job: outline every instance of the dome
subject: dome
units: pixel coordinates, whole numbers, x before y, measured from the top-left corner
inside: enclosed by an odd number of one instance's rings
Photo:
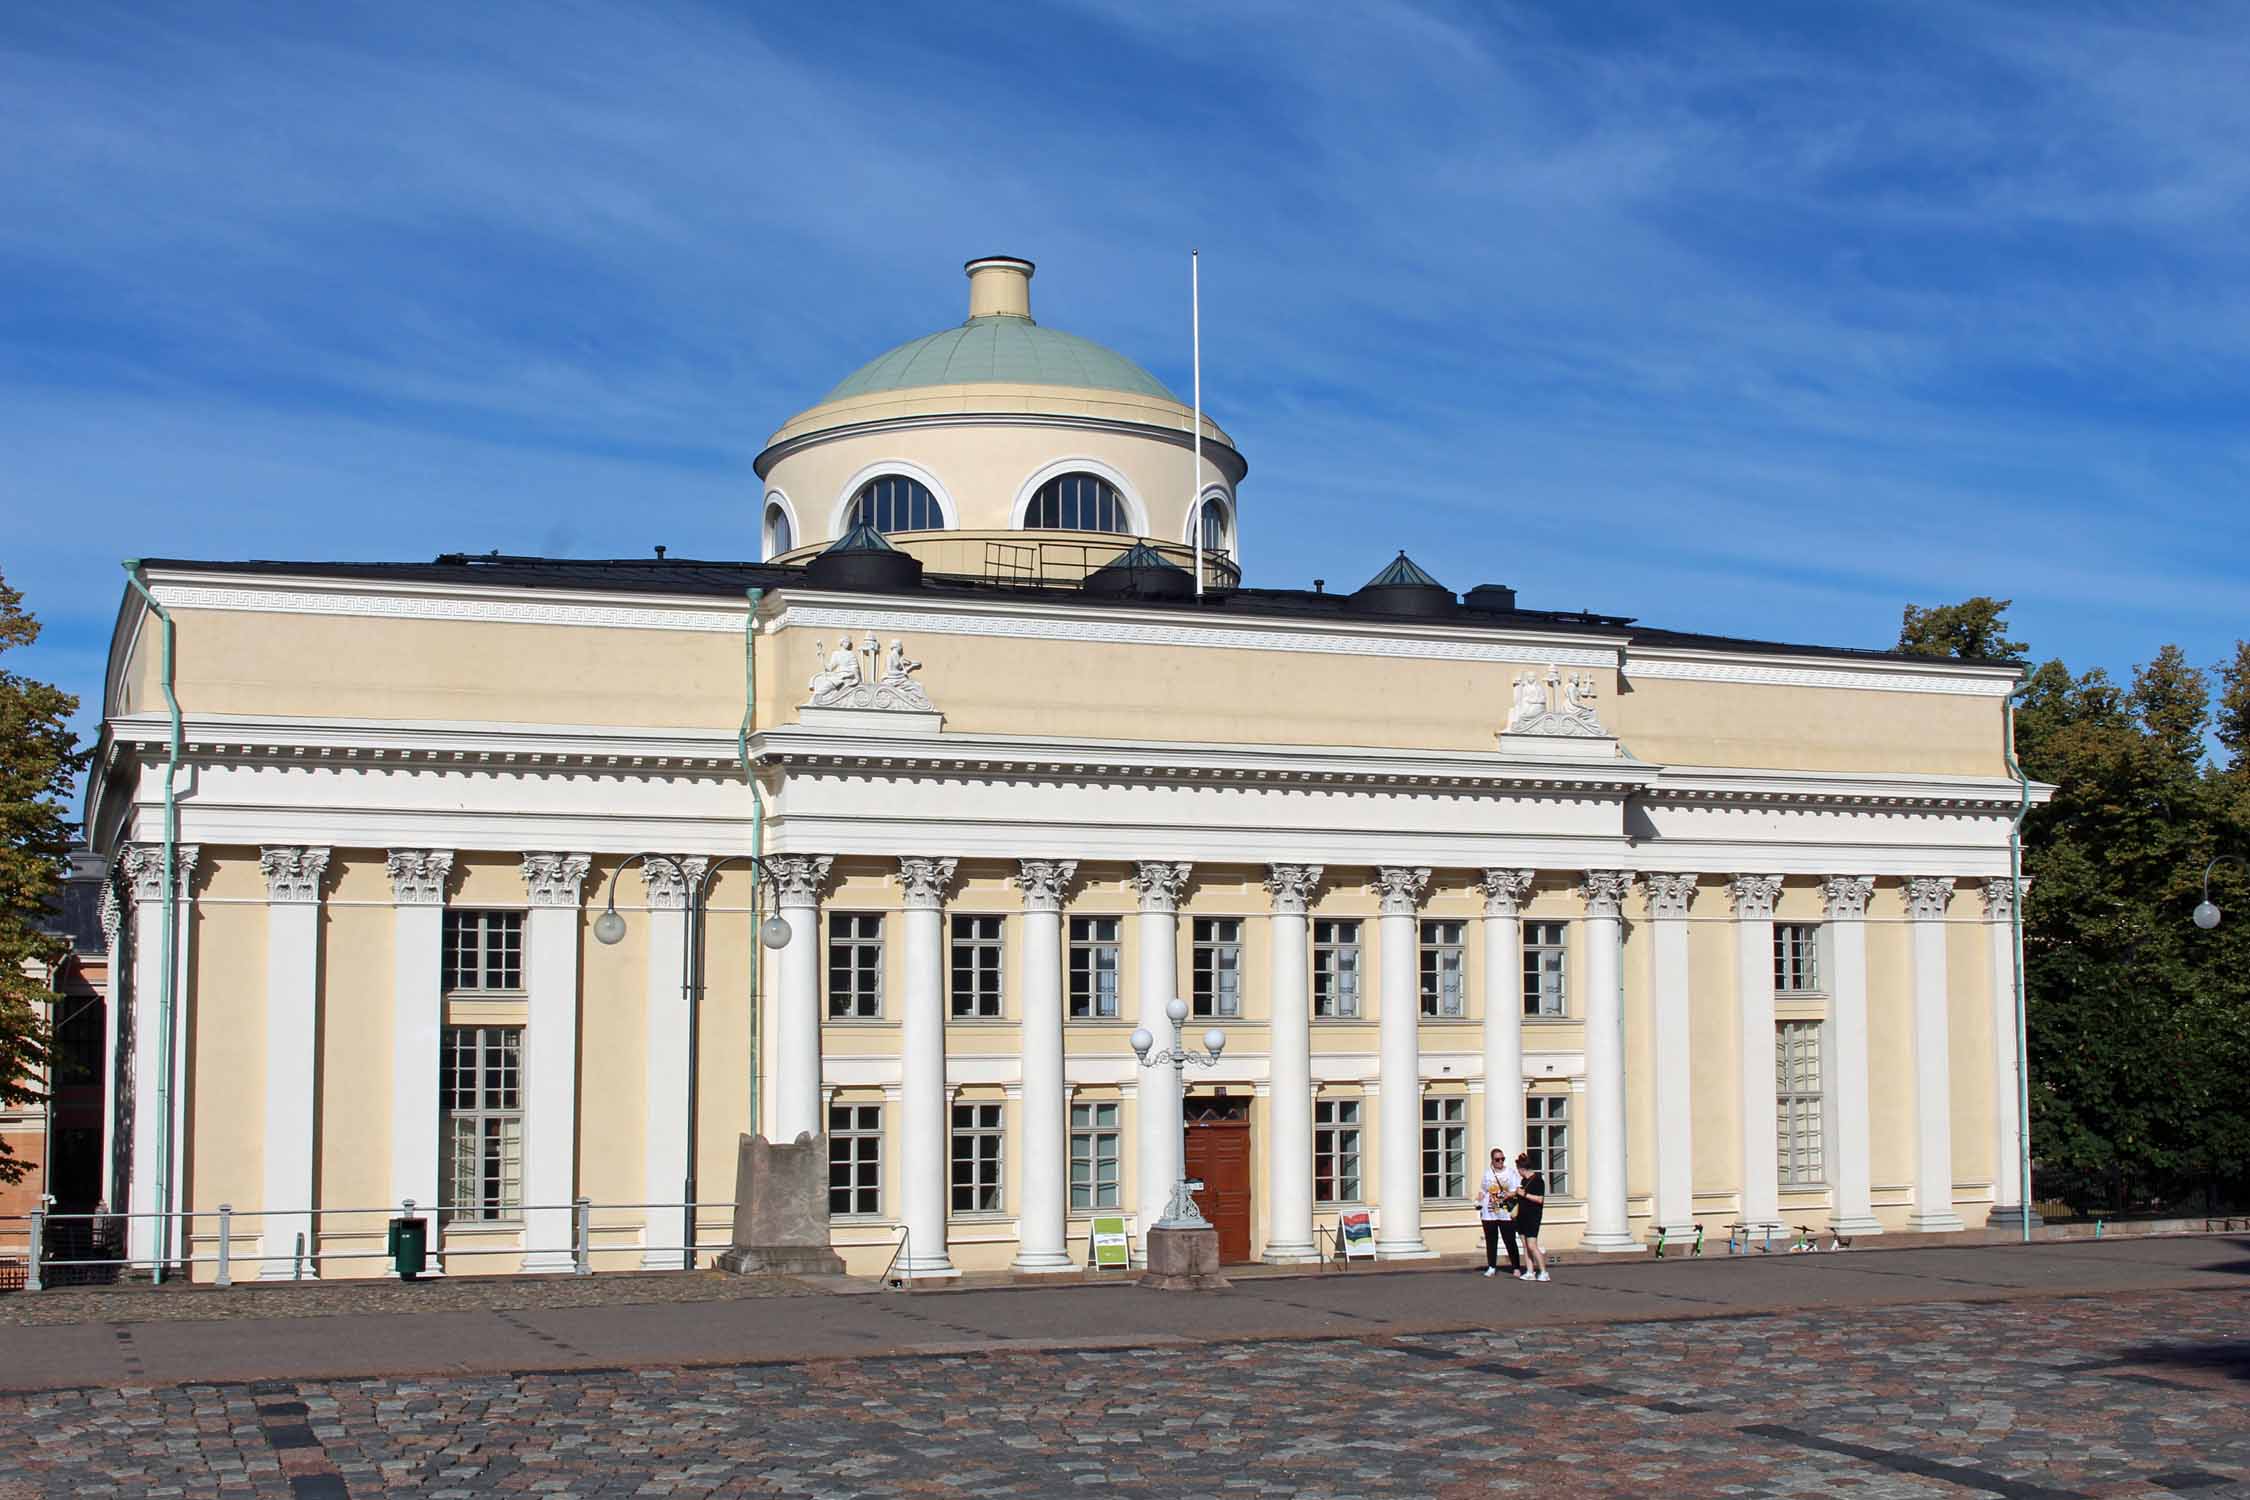
[[[970,263],[973,314],[965,323],[901,344],[860,367],[827,394],[822,404],[916,387],[990,383],[1050,385],[1125,392],[1178,404],[1178,398],[1137,363],[1088,339],[1038,325],[1028,313],[1029,262],[996,258]],[[978,285],[979,276],[999,284],[988,289]]]

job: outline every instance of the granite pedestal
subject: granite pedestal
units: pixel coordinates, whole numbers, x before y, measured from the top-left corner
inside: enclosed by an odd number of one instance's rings
[[[737,1198],[731,1248],[718,1257],[718,1268],[737,1274],[841,1274],[844,1263],[831,1247],[828,1199],[829,1137],[802,1132],[793,1143],[772,1143],[762,1136],[741,1135],[738,1150]]]
[[[1149,1230],[1146,1249],[1147,1270],[1139,1283],[1143,1286],[1172,1291],[1204,1291],[1225,1289],[1231,1283],[1219,1272],[1219,1253],[1216,1229],[1210,1226],[1168,1227],[1160,1225]]]

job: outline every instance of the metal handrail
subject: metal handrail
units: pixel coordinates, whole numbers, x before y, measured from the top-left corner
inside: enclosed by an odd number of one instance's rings
[[[894,1290],[903,1286],[911,1295],[915,1278],[910,1275],[894,1278],[893,1273],[901,1256],[911,1259],[909,1252],[911,1234],[909,1226],[900,1224],[900,1240],[879,1279],[880,1284]]]

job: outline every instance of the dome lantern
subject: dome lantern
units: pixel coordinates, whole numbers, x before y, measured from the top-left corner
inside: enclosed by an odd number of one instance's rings
[[[993,256],[971,260],[963,267],[970,281],[970,318],[993,317],[1011,317],[1030,322],[1029,283],[1035,272],[1035,263],[1015,257]]]

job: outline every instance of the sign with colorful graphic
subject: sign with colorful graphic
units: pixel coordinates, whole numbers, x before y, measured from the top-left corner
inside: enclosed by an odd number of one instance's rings
[[[1130,1249],[1123,1216],[1097,1216],[1092,1221],[1090,1236],[1091,1264],[1094,1269],[1130,1269]]]
[[[1343,1213],[1339,1217],[1339,1235],[1346,1258],[1374,1258],[1375,1250],[1371,1211],[1357,1210]]]

